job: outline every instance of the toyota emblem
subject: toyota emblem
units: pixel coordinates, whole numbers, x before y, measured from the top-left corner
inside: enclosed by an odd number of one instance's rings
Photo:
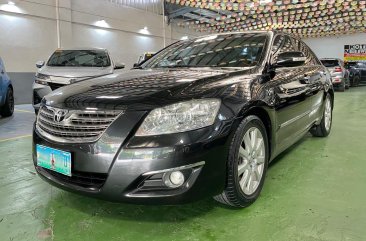
[[[68,112],[68,110],[64,110],[58,109],[60,110],[55,109],[57,110],[54,110],[54,114],[53,119],[55,122],[62,122],[65,118],[65,117]]]

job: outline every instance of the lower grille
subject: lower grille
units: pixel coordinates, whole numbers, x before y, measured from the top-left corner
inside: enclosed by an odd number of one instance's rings
[[[50,87],[52,91],[53,91],[64,86],[65,86],[65,84],[61,84],[49,82],[48,84]]]
[[[122,111],[97,111],[75,110],[68,110],[55,108],[47,106],[42,106],[37,117],[37,123],[36,125],[37,129],[41,135],[56,142],[75,143],[93,142],[97,140],[114,120],[115,120]]]
[[[73,171],[71,177],[67,176],[64,175],[48,169],[42,168],[43,170],[61,181],[66,183],[76,185],[85,188],[99,189],[103,186],[108,176],[108,174],[100,173],[95,173],[79,172]]]

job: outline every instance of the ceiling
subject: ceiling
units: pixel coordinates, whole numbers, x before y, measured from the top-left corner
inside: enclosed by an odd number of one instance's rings
[[[222,1],[214,0],[166,0],[166,12],[171,22],[175,22],[180,26],[192,29],[198,32],[205,32],[210,33],[232,31],[259,30],[270,30],[275,29],[292,33],[301,37],[318,37],[338,35],[366,32],[366,0],[257,0],[250,1],[244,0],[226,0]]]

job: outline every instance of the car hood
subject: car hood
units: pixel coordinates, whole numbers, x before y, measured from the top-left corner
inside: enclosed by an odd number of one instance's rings
[[[224,69],[202,68],[194,68],[186,69],[165,69],[133,70],[123,73],[116,73],[102,77],[85,80],[59,89],[46,96],[43,100],[43,103],[54,107],[72,109],[123,109],[148,110],[180,101],[198,98],[224,98],[222,96],[243,95],[248,93],[248,85],[257,75],[257,68],[249,68],[240,70]]]
[[[104,75],[113,73],[113,68],[111,67],[55,67],[45,66],[39,70],[39,73],[46,75],[59,77],[76,78],[91,77]]]

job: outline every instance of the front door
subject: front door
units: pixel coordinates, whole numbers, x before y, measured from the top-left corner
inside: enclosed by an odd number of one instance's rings
[[[313,76],[312,69],[304,65],[305,66],[293,67],[284,67],[275,69],[275,77],[271,80],[274,87],[275,97],[276,127],[276,133],[277,153],[279,153],[291,145],[301,137],[311,124],[311,120],[309,116],[311,104],[311,91],[309,83]],[[273,49],[273,55],[272,62],[276,61],[276,55],[283,52],[294,51],[299,51],[294,44],[290,37],[280,35],[274,40]]]

